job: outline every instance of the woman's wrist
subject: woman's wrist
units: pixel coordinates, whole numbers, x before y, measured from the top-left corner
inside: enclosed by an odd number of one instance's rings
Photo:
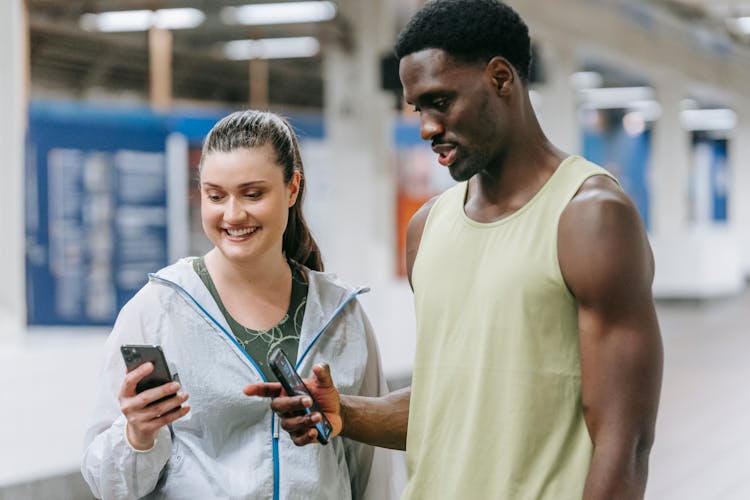
[[[146,440],[139,439],[134,435],[135,433],[131,427],[126,422],[125,431],[125,435],[126,441],[131,448],[135,451],[141,453],[150,452],[156,445],[156,439]]]

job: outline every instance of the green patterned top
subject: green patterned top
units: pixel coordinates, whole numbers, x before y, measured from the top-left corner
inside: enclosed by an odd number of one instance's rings
[[[218,293],[205,264],[204,257],[193,260],[193,268],[210,292],[228,323],[236,339],[244,348],[248,354],[257,364],[269,382],[277,380],[270,368],[267,360],[269,351],[277,346],[281,347],[293,363],[297,357],[300,336],[307,298],[308,285],[302,273],[294,263],[289,263],[292,273],[292,285],[290,302],[288,312],[278,324],[267,330],[253,330],[242,325],[232,318],[226,309]]]

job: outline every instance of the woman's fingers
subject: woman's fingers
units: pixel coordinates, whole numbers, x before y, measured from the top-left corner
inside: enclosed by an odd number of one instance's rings
[[[154,367],[151,362],[145,362],[126,374],[120,392],[120,398],[125,397],[132,397],[136,395],[136,386],[145,376],[153,371]]]

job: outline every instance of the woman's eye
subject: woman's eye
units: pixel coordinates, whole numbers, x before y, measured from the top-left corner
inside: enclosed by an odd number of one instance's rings
[[[210,201],[214,201],[215,202],[220,200],[221,198],[221,196],[216,194],[208,194],[207,197]]]
[[[258,192],[250,192],[252,193],[248,193],[245,195],[247,198],[254,199],[260,198],[262,193]]]

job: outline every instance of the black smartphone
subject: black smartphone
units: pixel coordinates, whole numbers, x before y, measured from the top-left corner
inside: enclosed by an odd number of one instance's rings
[[[176,375],[173,379],[168,366],[163,351],[159,345],[140,345],[128,344],[121,346],[121,351],[127,370],[131,371],[146,362],[151,362],[154,366],[153,371],[144,377],[136,386],[136,393],[137,393],[177,380]],[[150,403],[149,406],[168,399],[174,396],[173,394]],[[171,411],[179,409],[178,407]]]
[[[307,412],[316,411],[322,416],[322,420],[315,426],[318,432],[317,439],[321,444],[326,445],[329,441],[332,430],[332,426],[325,416],[291,363],[281,348],[275,347],[269,354],[268,360],[270,367],[282,385],[287,394],[291,396],[300,395],[305,395],[310,397],[312,401],[312,409],[307,408]]]

